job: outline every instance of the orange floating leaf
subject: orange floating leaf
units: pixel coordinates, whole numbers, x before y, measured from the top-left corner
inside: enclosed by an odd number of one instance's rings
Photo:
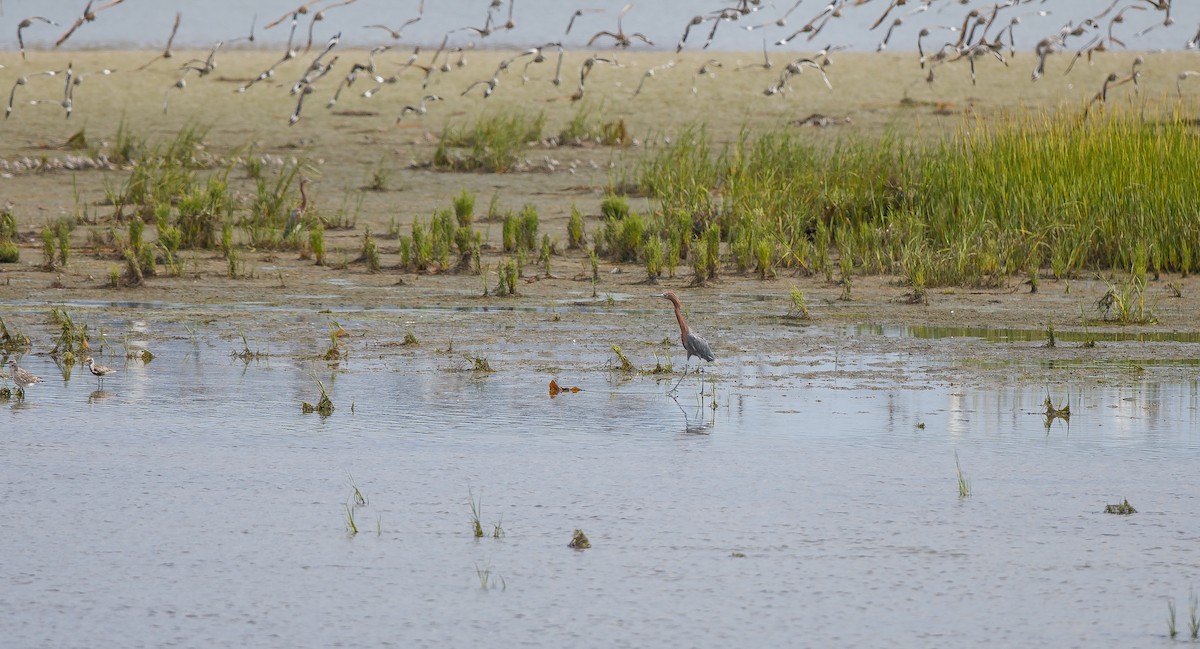
[[[557,396],[562,390],[555,380],[552,379],[549,384],[549,394],[551,398]]]

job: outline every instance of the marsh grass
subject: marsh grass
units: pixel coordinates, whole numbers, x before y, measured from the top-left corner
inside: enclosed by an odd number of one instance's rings
[[[354,508],[348,504],[344,505],[345,513],[345,521],[348,534],[351,536],[357,535],[358,529],[355,519],[355,515]]]
[[[1200,601],[1199,603],[1194,589],[1189,589],[1189,630],[1190,636],[1193,641],[1200,639]]]
[[[924,287],[950,286],[1001,287],[1017,272],[1028,271],[1036,284],[1042,260],[1049,259],[1052,275],[1061,280],[1087,271],[1138,268],[1137,278],[1148,272],[1190,272],[1197,263],[1194,243],[1200,232],[1189,198],[1200,193],[1200,147],[1195,147],[1187,116],[1164,109],[1144,115],[1116,110],[1098,119],[1081,120],[1072,112],[1013,114],[966,119],[955,137],[914,144],[890,134],[818,144],[787,131],[744,132],[729,145],[716,145],[703,127],[692,127],[640,163],[638,184],[658,201],[658,216],[667,230],[686,216],[694,219],[698,232],[716,223],[726,246],[741,248],[727,260],[735,266],[760,244],[742,232],[772,232],[778,239],[778,265],[830,276],[829,252],[835,250],[851,263],[841,266],[843,282],[854,271],[912,276],[919,269]],[[706,265],[693,261],[698,284],[716,277],[723,262],[710,246]],[[1179,179],[1165,186],[1161,178]],[[1147,318],[1135,310],[1131,318]]]
[[[347,335],[345,330],[341,327],[339,322],[330,320],[329,345],[326,350],[322,355],[323,360],[332,361],[341,359],[346,355],[342,349],[340,344],[341,338]]]
[[[0,315],[0,350],[6,353],[18,352],[29,349],[32,344],[30,338],[20,330],[14,327],[10,329],[9,324]]]
[[[493,574],[493,569],[489,566],[481,568],[476,562],[475,566],[476,574],[481,589],[486,591],[498,587],[502,590],[506,590],[506,584],[502,576],[498,574]]]
[[[521,113],[512,113],[480,116],[470,128],[453,124],[444,129],[433,156],[432,164],[433,168],[460,171],[479,171],[493,173],[503,173],[514,171],[520,161],[520,156],[530,142],[541,140],[546,118],[542,112],[532,116]]]
[[[482,493],[477,500],[470,487],[468,491],[469,499],[469,505],[471,513],[471,517],[472,531],[475,538],[481,538],[485,535],[481,521],[481,513]]]
[[[1171,639],[1177,638],[1176,611],[1175,598],[1167,597],[1168,613],[1168,634]]]
[[[316,412],[322,416],[322,418],[330,416],[334,412],[335,408],[322,382],[313,375],[309,375],[316,383],[321,393],[321,397],[315,406],[307,402],[302,402],[301,407],[302,414],[310,414]]]
[[[1071,411],[1069,403],[1069,396],[1064,404],[1058,408],[1054,405],[1048,392],[1044,401],[1044,409],[1043,414],[1045,418],[1045,426],[1048,431],[1055,419],[1060,419],[1069,425],[1071,415]]]
[[[590,144],[609,146],[619,146],[631,144],[631,140],[628,128],[623,118],[605,121],[595,116],[595,109],[589,105],[582,105],[559,133],[556,138],[559,144],[575,146],[582,146]]]
[[[352,489],[351,499],[356,507],[362,507],[367,505],[368,503],[367,499],[356,484],[352,474],[348,474],[349,481]]]
[[[654,374],[669,374],[673,373],[673,368],[669,349],[665,352],[666,358],[666,363],[664,364],[661,360],[657,352],[653,352],[656,362],[655,368],[649,373]]]
[[[247,363],[253,360],[263,360],[269,358],[269,352],[261,351],[257,347],[253,350],[249,349],[248,341],[243,332],[238,332],[243,342],[243,346],[242,350],[231,352],[231,356]]]
[[[369,191],[382,192],[388,190],[391,177],[391,173],[386,164],[387,160],[386,157],[381,157],[372,168],[369,177],[363,188]]]
[[[1153,310],[1155,301],[1152,297],[1149,306],[1146,300],[1147,279],[1135,273],[1131,273],[1118,283],[1105,279],[1107,290],[1097,302],[1097,309],[1103,309],[1102,320],[1108,321],[1110,312],[1116,321],[1122,324],[1152,324],[1158,322]]]
[[[53,323],[59,325],[59,333],[54,340],[54,346],[50,353],[51,357],[65,366],[70,367],[90,354],[91,348],[87,324],[76,324],[69,313],[65,309],[57,308],[51,308],[51,319]]]
[[[791,307],[787,314],[788,317],[803,319],[810,319],[810,313],[806,303],[806,299],[804,293],[797,287],[793,285],[790,290],[790,295]]]
[[[971,484],[963,472],[961,466],[958,454],[955,451],[955,458],[957,478],[958,493],[961,500],[971,496],[972,492]]]

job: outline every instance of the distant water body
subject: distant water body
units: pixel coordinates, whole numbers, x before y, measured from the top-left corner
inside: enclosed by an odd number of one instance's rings
[[[810,52],[831,45],[862,51],[876,51],[896,17],[901,19],[887,46],[887,51],[915,51],[919,30],[937,25],[959,27],[972,7],[989,16],[993,3],[934,0],[927,11],[912,13],[921,3],[913,0],[889,14],[877,29],[869,29],[891,2],[875,0],[854,7],[852,1],[810,41],[804,33],[782,47],[776,44],[822,13],[829,0],[801,0],[780,27],[776,23],[795,4],[793,0],[762,1],[761,9],[736,21],[719,23],[709,50],[756,51],[766,45],[773,50]],[[178,10],[183,16],[174,48],[208,48],[214,43],[247,36],[255,22],[255,48],[278,49],[287,43],[290,20],[266,31],[263,26],[295,9],[302,0],[128,0],[99,14],[94,22],[83,25],[63,46],[71,48],[162,48]],[[381,45],[436,47],[449,30],[485,26],[489,0],[425,0],[424,19],[404,29],[401,40],[393,40],[384,30],[363,28],[376,22],[396,27],[417,14],[418,0],[358,0],[352,4],[329,9],[324,20],[314,24],[313,39],[321,44],[340,31],[342,47],[369,47]],[[617,31],[617,16],[627,0],[513,0],[514,29],[498,31],[482,39],[473,31],[460,31],[450,35],[451,47],[474,41],[481,48],[520,48],[560,40],[568,50],[584,50],[589,37],[602,30]],[[1173,25],[1164,27],[1162,11],[1128,9],[1112,33],[1132,51],[1182,51],[1200,28],[1200,0],[1176,0],[1172,11]],[[625,34],[641,33],[654,43],[653,49],[635,39],[632,49],[673,50],[690,18],[734,5],[735,1],[637,0],[622,21]],[[1018,50],[1027,50],[1071,21],[1074,26],[1110,7],[1110,0],[1027,0],[1019,6],[1002,10],[989,36],[1020,14],[1021,21],[1014,31]],[[0,0],[0,32],[5,50],[17,51],[16,26],[23,18],[39,14],[60,23],[57,27],[36,23],[24,31],[27,47],[48,48],[82,12],[85,0]],[[1107,39],[1109,22],[1119,6],[1086,35],[1067,42],[1069,51],[1085,46],[1094,35]],[[699,51],[715,23],[706,21],[692,29],[686,49]],[[300,17],[296,38],[307,42],[312,13]],[[934,47],[958,37],[952,32],[931,28]],[[576,8],[589,10],[577,18],[569,36],[563,33]],[[602,36],[590,49],[611,48],[613,40]],[[508,0],[495,15],[501,25],[508,19]],[[316,8],[337,4],[329,0],[315,4]],[[1146,3],[1122,2],[1144,8]]]

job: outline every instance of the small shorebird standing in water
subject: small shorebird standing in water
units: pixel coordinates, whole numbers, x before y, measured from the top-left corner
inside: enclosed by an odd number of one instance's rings
[[[101,365],[95,363],[93,357],[87,357],[83,363],[87,366],[92,375],[98,377],[99,389],[103,389],[103,377],[117,371],[116,369]]]
[[[684,372],[670,392],[674,393],[680,383],[686,375],[688,369],[687,364],[693,355],[710,362],[716,359],[708,343],[701,337],[690,329],[681,311],[681,304],[677,296],[669,291],[656,296],[670,301],[673,305],[675,314],[681,333],[682,344],[687,353]]]
[[[14,382],[17,386],[17,393],[18,399],[24,399],[24,387],[43,382],[43,379],[19,367],[15,360],[11,360],[9,364],[11,369],[11,376]]]

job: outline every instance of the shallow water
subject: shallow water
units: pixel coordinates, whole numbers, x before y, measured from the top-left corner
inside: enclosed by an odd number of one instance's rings
[[[1166,641],[1166,597],[1175,597],[1186,633],[1186,595],[1198,576],[1195,462],[1200,454],[1198,384],[1131,379],[1119,387],[1066,386],[1052,398],[1069,402],[1074,417],[1045,424],[1045,388],[1005,384],[976,389],[921,379],[921,366],[944,361],[855,352],[854,344],[800,363],[736,353],[683,380],[677,401],[649,374],[625,379],[606,368],[606,355],[556,337],[481,348],[498,372],[471,373],[461,353],[441,354],[432,340],[406,349],[378,336],[348,337],[349,359],[335,368],[314,359],[326,321],[295,316],[246,334],[271,357],[246,364],[229,356],[243,344],[232,324],[193,329],[146,319],[88,320],[92,331],[126,332],[158,354],[148,366],[108,355],[103,362],[122,368],[103,387],[78,367],[66,382],[47,356],[26,355],[21,364],[48,380],[0,411],[0,552],[6,568],[0,593],[0,635],[12,646],[465,646],[510,639],[536,646],[1031,646],[1128,647]],[[324,382],[337,409],[329,418],[301,413],[299,403],[320,397],[313,375]],[[473,314],[473,328],[503,332],[513,326],[504,313]],[[345,530],[352,476],[368,503],[353,510],[360,533]],[[469,492],[481,501],[485,538],[471,536]],[[1140,512],[1128,518],[1103,514],[1104,506],[1127,498]],[[585,531],[594,547],[582,552],[566,548],[574,527]],[[348,313],[339,323],[353,333],[379,324]],[[548,398],[550,377],[584,391]],[[955,453],[974,493],[958,498]],[[418,326],[425,313],[413,311],[395,327]]]

